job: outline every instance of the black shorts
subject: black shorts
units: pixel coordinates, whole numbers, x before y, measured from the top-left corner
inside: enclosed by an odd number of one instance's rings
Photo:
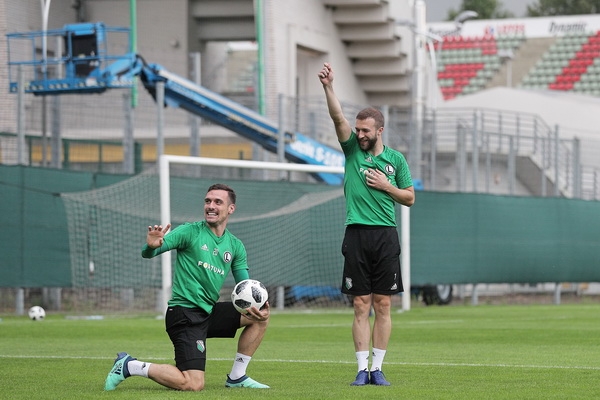
[[[168,307],[165,318],[166,330],[174,346],[176,367],[182,371],[193,369],[205,371],[206,361],[206,339],[212,337],[233,338],[240,327],[240,319],[241,315],[233,306],[231,302],[218,302],[210,315],[198,308],[187,308],[178,306]]]
[[[341,251],[345,259],[341,292],[347,294],[357,296],[367,295],[373,293],[387,295],[392,295],[403,291],[403,287],[400,268],[400,245],[396,227],[380,227],[357,225],[348,225],[346,229]]]

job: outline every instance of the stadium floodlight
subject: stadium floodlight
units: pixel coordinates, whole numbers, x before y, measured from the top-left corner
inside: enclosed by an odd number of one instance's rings
[[[478,13],[474,11],[470,10],[465,10],[457,15],[454,19],[454,23],[461,24],[465,22],[470,19],[474,19],[478,17]]]
[[[465,10],[460,13],[455,17],[453,21],[459,33],[462,28],[462,25],[468,20],[477,18],[479,16],[477,12],[470,10]]]

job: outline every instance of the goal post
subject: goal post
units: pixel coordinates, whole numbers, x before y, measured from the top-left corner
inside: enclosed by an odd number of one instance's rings
[[[223,159],[201,157],[166,155],[160,155],[159,162],[160,206],[160,221],[163,226],[171,222],[171,197],[170,176],[171,164],[177,164],[248,169],[294,172],[336,174],[344,174],[344,168],[340,166],[310,165],[305,164]],[[409,311],[411,306],[410,285],[410,211],[408,207],[401,206],[401,243],[402,251],[401,256],[402,276],[404,287],[404,294],[402,298],[402,311]],[[172,282],[172,262],[170,252],[166,252],[161,255],[162,286],[161,291],[161,304],[165,307],[170,297]],[[341,226],[343,221],[338,221]]]

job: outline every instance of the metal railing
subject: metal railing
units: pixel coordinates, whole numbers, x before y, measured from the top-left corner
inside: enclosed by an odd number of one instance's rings
[[[538,115],[488,109],[452,109],[426,110],[422,131],[418,136],[415,131],[416,126],[408,110],[382,107],[387,117],[384,144],[403,152],[412,167],[418,163],[422,172],[421,179],[425,190],[487,193],[512,195],[565,197],[592,200],[600,200],[600,157],[594,158],[594,149],[600,149],[600,141],[560,126],[549,126]],[[333,147],[338,147],[333,125],[322,96],[299,98],[288,97],[282,102],[283,112],[274,114],[287,131],[300,133]],[[102,107],[86,107],[87,102],[59,101],[57,113],[62,114],[63,126],[89,132],[89,137],[101,138],[100,132],[109,128],[114,131],[122,117],[124,124],[127,119],[119,102],[101,101]],[[142,102],[134,112],[140,121],[136,128],[150,129],[155,106],[150,102]],[[26,128],[31,136],[41,135],[38,131],[40,124],[36,98],[31,100],[31,116],[27,116]],[[352,126],[356,114],[362,107],[355,104],[343,103],[344,111]],[[185,134],[188,119],[181,116],[173,119],[168,125],[170,129],[176,128]],[[0,145],[3,155],[1,163],[12,163],[6,155],[14,151],[8,148],[12,142],[5,137]],[[73,163],[69,168],[88,168],[96,161]],[[417,140],[421,140],[422,154],[418,155],[413,152]],[[32,141],[29,148],[36,146]],[[105,168],[97,163],[98,169]]]

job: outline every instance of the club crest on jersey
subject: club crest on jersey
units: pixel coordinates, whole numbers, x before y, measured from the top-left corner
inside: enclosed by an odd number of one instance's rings
[[[388,164],[385,167],[385,172],[389,175],[393,175],[395,173],[395,169],[392,165]]]
[[[223,261],[226,263],[230,263],[232,259],[232,254],[228,251],[226,251],[223,255]]]

